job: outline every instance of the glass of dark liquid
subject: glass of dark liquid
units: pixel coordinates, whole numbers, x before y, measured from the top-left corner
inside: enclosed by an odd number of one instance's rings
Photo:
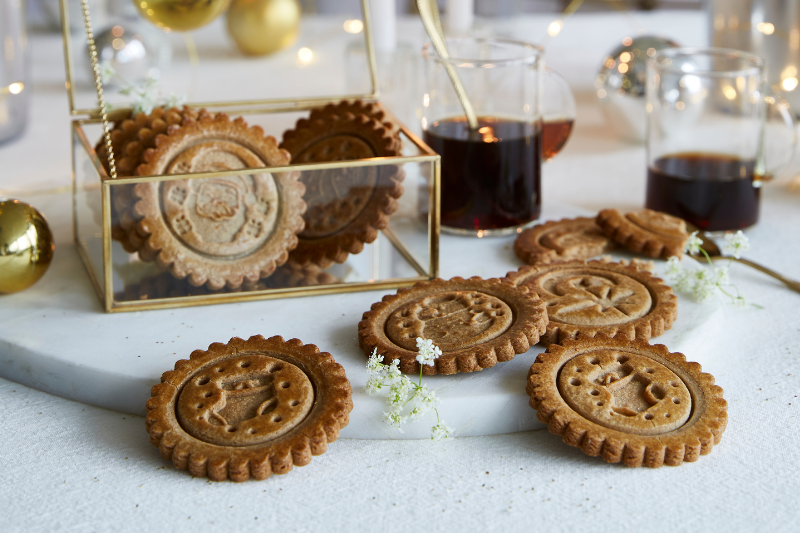
[[[542,47],[523,42],[505,39],[463,37],[446,40],[451,58],[443,60],[429,44],[423,50],[426,66],[426,90],[423,100],[422,128],[424,141],[441,156],[441,192],[440,216],[442,230],[451,233],[480,236],[513,233],[541,216],[541,162],[560,150],[570,133],[574,116],[566,116],[551,129],[560,139],[545,139],[542,100],[545,72]],[[477,127],[471,128],[452,83],[448,69],[457,72],[477,116]]]
[[[658,52],[648,66],[647,97],[648,126],[646,207],[680,217],[703,230],[712,232],[744,229],[755,224],[759,217],[760,187],[791,160],[794,135],[791,115],[784,106],[785,137],[792,139],[778,157],[771,151],[768,163],[765,148],[765,128],[768,106],[774,106],[776,98],[766,84],[766,68],[763,60],[756,55],[727,49],[669,49]]]

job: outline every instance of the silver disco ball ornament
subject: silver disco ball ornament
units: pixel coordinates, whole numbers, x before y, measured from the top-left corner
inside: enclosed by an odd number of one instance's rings
[[[164,33],[140,20],[129,20],[119,22],[96,34],[95,39],[99,62],[109,64],[118,75],[107,82],[106,86],[115,87],[122,83],[137,85],[142,83],[149,77],[158,80],[171,61],[171,46]]]
[[[672,40],[651,36],[641,36],[634,38],[628,37],[604,59],[595,82],[598,99],[606,119],[616,132],[625,140],[639,143],[644,142],[646,129],[645,90],[646,92],[647,61],[656,55],[659,50],[680,46]]]

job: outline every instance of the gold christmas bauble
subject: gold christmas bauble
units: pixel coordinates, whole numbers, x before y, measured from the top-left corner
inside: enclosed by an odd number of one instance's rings
[[[294,42],[297,36],[301,13],[301,8],[297,0],[234,0],[227,14],[227,23],[228,31],[241,51],[249,55],[267,55],[290,45]]]
[[[141,15],[148,20],[161,28],[177,31],[187,31],[199,28],[211,22],[228,8],[231,0],[133,0]]]
[[[0,294],[7,294],[24,290],[38,281],[48,269],[54,250],[54,243],[50,229],[44,217],[34,207],[17,200],[0,199]]]

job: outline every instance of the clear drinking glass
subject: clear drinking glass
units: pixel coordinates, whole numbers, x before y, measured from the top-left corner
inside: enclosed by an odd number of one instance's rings
[[[441,156],[441,225],[443,231],[460,234],[482,236],[492,234],[512,233],[539,217],[541,209],[542,118],[541,106],[544,67],[542,47],[524,42],[504,39],[463,37],[446,40],[451,58],[442,59],[429,43],[423,50],[426,66],[426,90],[423,100],[422,130],[425,142]],[[478,117],[479,128],[472,132],[446,70],[448,64],[456,70]]]
[[[773,104],[776,98],[766,84],[766,68],[763,60],[753,54],[725,49],[669,49],[658,52],[648,66],[647,95],[648,130],[647,151],[648,169],[646,207],[678,216],[704,230],[719,231],[743,229],[756,224],[759,214],[760,186],[776,169],[787,164],[792,154],[794,131],[791,117],[785,105],[781,112],[786,125],[787,148],[768,167],[765,152],[765,125],[768,104]]]

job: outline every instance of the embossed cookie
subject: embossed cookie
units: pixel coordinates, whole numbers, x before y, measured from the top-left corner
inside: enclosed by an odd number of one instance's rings
[[[727,422],[727,405],[721,388],[715,385],[713,376],[702,372],[699,364],[687,361],[682,353],[671,353],[664,345],[649,345],[646,341],[600,336],[594,338],[565,342],[561,345],[551,344],[545,352],[539,355],[529,371],[526,391],[531,397],[530,404],[537,412],[538,419],[547,425],[552,433],[563,436],[564,443],[581,448],[587,455],[598,456],[611,463],[621,462],[632,467],[644,465],[649,467],[674,466],[693,461],[710,452],[714,445],[719,443]]]
[[[139,183],[134,188],[136,216],[140,219],[130,237],[131,243],[137,246],[142,260],[155,260],[161,268],[168,269],[178,278],[189,277],[190,283],[197,286],[205,284],[213,291],[226,287],[234,289],[245,283],[255,283],[262,277],[266,277],[287,260],[289,251],[297,245],[297,234],[304,226],[302,217],[306,203],[301,199],[304,189],[297,172],[274,173],[260,172],[226,177]],[[167,135],[156,136],[156,148],[145,151],[143,164],[136,169],[139,175],[179,174],[256,168],[289,164],[289,154],[278,148],[276,140],[265,135],[259,126],[249,127],[241,117],[232,121],[223,113],[213,117],[202,117],[194,123],[171,128]]]
[[[155,137],[166,132],[170,126],[187,123],[209,114],[204,110],[184,106],[180,108],[155,107],[150,114],[140,113],[115,122],[110,134],[118,178],[136,175],[136,167],[142,162],[142,155],[145,150],[155,146]],[[133,186],[120,184],[111,187],[111,203],[112,237],[121,242],[126,251],[132,253],[137,250],[128,243],[127,234],[137,222],[130,212],[134,202],[132,195]],[[110,174],[107,144],[103,135],[95,147],[98,158],[108,174]],[[99,224],[102,213],[98,210],[95,214]]]
[[[387,227],[390,215],[398,209],[397,199],[403,194],[404,171],[396,165],[339,168],[302,172],[300,180],[306,187],[305,200],[309,208],[304,216],[305,228],[299,235],[298,247],[290,253],[293,262],[304,265],[313,263],[325,269],[334,262],[344,262],[349,254],[361,253],[364,245],[377,239],[378,231]],[[346,112],[342,114],[319,114],[318,118],[298,120],[294,130],[285,131],[281,147],[291,152],[293,164],[330,162],[401,155],[397,137],[385,124],[366,115]]]
[[[362,114],[380,122],[395,136],[399,148],[400,138],[398,134],[399,130],[398,124],[393,120],[389,116],[380,104],[358,100],[351,101],[342,101],[336,104],[328,104],[321,108],[313,109],[310,114],[310,120],[315,120],[331,115],[342,115],[349,113],[355,115]]]
[[[321,352],[315,345],[304,345],[297,339],[286,341],[277,336],[266,339],[255,335],[247,340],[233,337],[228,344],[213,343],[207,351],[194,351],[189,360],[177,361],[174,371],[164,372],[160,383],[154,386],[147,404],[146,426],[153,445],[158,446],[164,459],[171,459],[176,468],[188,471],[194,476],[216,480],[246,481],[251,478],[264,479],[273,474],[286,474],[294,467],[309,464],[312,456],[325,453],[328,443],[336,440],[341,429],[346,426],[352,409],[351,388],[343,369],[329,353]]]
[[[615,243],[605,236],[601,229],[592,218],[579,217],[572,219],[565,219],[538,224],[520,233],[515,240],[514,249],[517,256],[524,262],[528,264],[549,263],[554,261],[585,260],[612,250],[616,247]]]
[[[420,371],[417,355],[416,337],[432,340],[443,352],[433,366],[423,366],[423,374],[448,374],[477,371],[514,358],[516,354],[524,353],[539,340],[547,321],[543,303],[525,287],[515,287],[495,279],[484,280],[477,277],[466,279],[456,277],[448,281],[439,279],[417,283],[413,287],[398,290],[397,294],[386,296],[365,313],[358,327],[359,345],[369,356],[374,349],[388,361],[399,359],[401,372],[416,374]]]
[[[602,261],[574,261],[521,267],[518,271],[509,273],[504,280],[516,286],[527,286],[545,302],[549,321],[545,333],[541,336],[540,343],[546,345],[569,339],[592,337],[601,334],[612,336],[620,334],[630,339],[637,338],[646,340],[662,334],[671,327],[677,316],[677,298],[668,285],[648,272],[635,267]]]
[[[606,209],[599,212],[596,219],[597,224],[603,229],[604,233],[618,243],[637,253],[642,253],[650,257],[667,259],[672,256],[682,257],[685,244],[689,236],[686,227],[685,221],[676,217],[648,209],[627,213],[623,216],[617,209]]]

